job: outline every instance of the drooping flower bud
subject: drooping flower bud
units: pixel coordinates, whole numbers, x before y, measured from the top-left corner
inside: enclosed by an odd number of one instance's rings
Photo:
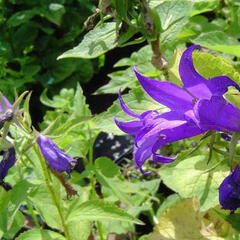
[[[3,180],[6,176],[8,172],[9,169],[15,164],[16,160],[16,153],[14,147],[9,148],[7,151],[6,150],[3,154],[3,158],[1,162],[0,163],[0,179]]]
[[[59,148],[57,146],[52,140],[42,135],[39,135],[37,139],[37,141],[38,143],[43,156],[51,168],[60,172],[64,172],[65,171],[69,174],[71,170],[75,165],[77,160],[71,157],[64,152]]]
[[[227,176],[221,184],[219,188],[219,200],[221,205],[223,209],[229,210],[233,213],[236,209],[240,207],[240,168],[238,164],[233,171]]]

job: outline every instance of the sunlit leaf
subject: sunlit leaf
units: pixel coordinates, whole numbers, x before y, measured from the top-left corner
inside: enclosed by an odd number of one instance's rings
[[[163,216],[158,219],[159,223],[155,227],[153,233],[149,235],[148,240],[191,240],[195,239],[200,240],[224,240],[225,238],[218,236],[216,230],[219,226],[212,224],[204,224],[203,221],[204,217],[199,211],[199,205],[197,199],[192,198],[190,199],[186,199],[178,203],[174,206],[168,209]]]
[[[79,205],[72,210],[74,211],[69,212],[67,216],[67,221],[79,220],[100,221],[104,220],[107,221],[123,221],[135,223],[139,224],[143,223],[139,220],[133,217],[127,213],[123,210],[110,203],[100,200],[90,200]]]
[[[81,43],[76,47],[70,50],[69,50],[58,57],[58,59],[73,57],[86,58],[95,58],[108,51],[109,50],[114,48],[117,44],[116,38],[117,38],[115,26],[115,22],[110,22],[108,23],[104,23],[104,24],[100,26],[95,28],[87,33]]]
[[[207,162],[207,156],[201,155],[185,159],[176,164],[176,163],[166,165],[159,170],[159,173],[164,183],[170,188],[179,194],[182,198],[197,197],[200,204],[201,211],[204,211],[219,204],[218,194],[218,190],[219,186],[223,180],[229,173],[229,168],[226,164],[222,164],[215,166],[217,162],[212,160],[208,165]]]
[[[16,240],[44,240],[48,239],[55,240],[65,240],[65,237],[58,233],[53,231],[40,229],[32,229],[34,230],[29,230],[24,232],[17,237]]]

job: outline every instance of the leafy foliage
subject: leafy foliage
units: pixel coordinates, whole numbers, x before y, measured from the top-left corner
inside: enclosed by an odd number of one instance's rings
[[[122,146],[123,132],[119,130],[113,121],[114,117],[121,121],[129,121],[134,120],[125,114],[117,100],[105,111],[93,115],[93,104],[105,104],[101,95],[111,94],[116,98],[120,88],[123,99],[128,108],[138,114],[150,110],[157,110],[160,114],[169,110],[149,97],[139,84],[133,70],[134,64],[139,72],[148,77],[181,85],[178,68],[181,55],[186,46],[199,43],[204,49],[200,51],[194,51],[193,56],[194,68],[206,79],[225,74],[239,84],[240,80],[239,20],[239,2],[235,0],[222,1],[212,0],[201,1],[135,0],[69,0],[17,1],[0,1],[0,89],[13,105],[9,119],[1,124],[0,133],[1,153],[7,151],[11,146],[15,148],[17,159],[16,164],[8,170],[6,178],[0,180],[0,239],[35,239],[39,240],[52,239],[81,240],[96,239],[134,239],[138,240],[179,239],[239,239],[239,209],[234,215],[219,208],[218,189],[222,181],[230,172],[229,163],[233,167],[240,162],[240,143],[234,139],[229,143],[233,133],[226,132],[223,139],[222,133],[209,131],[204,135],[166,145],[160,149],[159,153],[170,156],[178,153],[178,158],[173,163],[161,165],[150,160],[145,166],[151,173],[144,176],[133,167],[131,146],[114,162],[107,153]],[[56,171],[46,162],[38,147],[39,131],[50,139],[68,155],[77,160],[76,166],[72,166],[71,175]],[[239,91],[231,88],[224,97],[240,108]],[[33,94],[16,96],[14,88],[18,94],[26,89],[33,90]],[[95,153],[95,147],[101,141],[101,156]],[[106,150],[108,139],[116,142]],[[102,141],[100,132],[108,133],[107,138]],[[0,118],[6,117],[5,108],[0,114]],[[102,79],[106,80],[106,74],[110,81],[102,83]],[[0,106],[2,109],[3,99],[0,95]],[[153,233],[148,232],[153,225]],[[89,96],[93,91],[95,96]]]

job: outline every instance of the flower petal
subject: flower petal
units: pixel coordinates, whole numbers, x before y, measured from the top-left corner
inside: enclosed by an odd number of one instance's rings
[[[121,96],[121,89],[119,89],[119,99],[121,107],[124,112],[130,116],[135,117],[133,118],[138,118],[141,116],[139,115],[134,113],[129,109],[128,108],[125,104]]]
[[[153,161],[160,163],[166,163],[164,164],[169,163],[170,163],[174,161],[175,159],[176,161],[177,156],[173,157],[174,158],[164,156],[157,154],[153,153]]]
[[[153,99],[166,106],[173,110],[175,109],[179,111],[185,111],[192,108],[192,100],[194,99],[189,93],[178,86],[172,83],[168,82],[163,82],[151,79],[140,74],[137,70],[135,66],[134,67],[134,71],[140,83],[144,89]]]
[[[164,145],[168,143],[170,143],[187,138],[188,138],[204,133],[204,130],[203,130],[199,128],[191,121],[192,122],[187,122],[183,123],[180,125],[176,125],[176,127],[169,128],[161,131],[161,134],[156,142],[152,147],[152,150],[153,154],[156,153],[159,148]],[[164,136],[166,137],[161,137]]]
[[[166,163],[174,161],[177,158],[172,158],[166,157],[156,154],[157,150],[162,146],[169,143],[186,138],[190,137],[195,136],[204,132],[204,131],[197,127],[193,121],[188,121],[184,120],[184,116],[176,112],[169,112],[162,114],[160,114],[151,120],[151,124],[144,126],[138,133],[135,139],[134,160],[138,168],[141,168],[145,161],[153,154],[153,160],[159,162]]]
[[[208,82],[209,81],[204,78],[198,73],[196,71],[193,64],[192,53],[195,49],[201,49],[200,45],[192,45],[192,46],[188,48],[183,52],[179,65],[179,74],[181,79],[183,83],[184,88],[185,88],[192,94],[197,98],[205,98],[209,99],[212,95],[210,90],[208,86]]]
[[[179,113],[171,111],[166,113],[160,114],[154,119],[152,121],[151,125],[146,125],[137,135],[135,139],[135,144],[138,146],[143,138],[148,138],[155,135],[161,135],[163,138],[168,137],[164,135],[166,134],[162,134],[164,130],[168,129],[172,129],[185,123],[187,122],[183,119],[183,115],[180,115]]]
[[[143,125],[141,121],[136,121],[122,122],[117,120],[115,116],[114,119],[114,120],[117,126],[124,132],[131,135],[136,135],[141,128],[142,126]]]
[[[207,130],[211,130],[210,129],[218,131],[240,131],[240,110],[235,106],[230,103],[220,96],[213,96],[210,100],[204,99],[198,101],[194,107],[194,111],[195,115],[198,120],[198,124],[200,128]]]
[[[138,147],[134,146],[134,162],[137,168],[141,169],[142,166],[147,159],[152,155],[152,151],[151,149],[153,144],[156,142],[157,138],[155,135],[154,137],[148,138],[143,142],[142,143],[140,147]]]
[[[219,76],[209,79],[209,86],[211,91],[214,96],[221,96],[226,92],[228,91],[228,87],[230,86],[234,86],[236,89],[240,91],[240,89],[239,85],[230,78],[226,76]]]

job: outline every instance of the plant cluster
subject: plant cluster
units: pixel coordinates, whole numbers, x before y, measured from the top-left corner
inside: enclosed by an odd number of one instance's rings
[[[28,239],[44,240],[48,239],[87,240],[128,240],[184,240],[201,239],[232,240],[240,238],[240,186],[240,88],[239,1],[235,0],[170,0],[103,0],[97,1],[69,0],[44,1],[1,0],[0,5],[0,111],[0,150],[2,156],[0,162],[0,238],[4,240],[13,239],[19,240]],[[118,99],[105,111],[94,115],[86,102],[83,89],[104,64],[109,52],[114,49],[121,55],[121,49],[133,46],[137,49],[126,57],[120,56],[113,66],[113,72],[108,74],[109,82],[96,90],[94,95],[119,94]],[[107,145],[103,140],[97,141],[102,132],[108,133],[107,138],[132,139],[132,146],[108,158],[104,151],[100,157],[95,157],[95,149]],[[40,101],[45,107],[38,105],[38,109],[30,111],[33,98],[39,98],[30,91],[38,88],[41,92]],[[44,112],[43,120],[33,121],[34,111]],[[120,144],[117,140],[110,150],[118,149]],[[125,138],[124,133],[134,137]]]

